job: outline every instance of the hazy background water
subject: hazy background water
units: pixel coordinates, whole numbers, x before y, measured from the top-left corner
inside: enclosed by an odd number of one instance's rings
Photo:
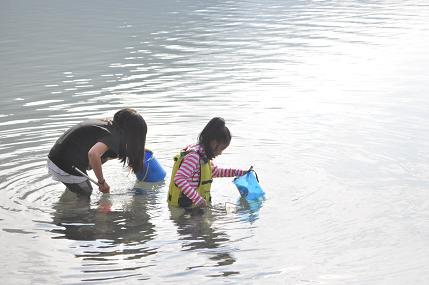
[[[429,4],[425,1],[235,1],[179,1],[30,1],[2,0],[0,4],[0,237],[2,252],[0,259],[1,284],[94,284],[151,282],[277,284],[425,284],[429,278],[429,96]],[[64,194],[64,187],[48,177],[45,165],[46,155],[58,136],[69,127],[87,118],[110,116],[122,107],[133,107],[142,113],[149,125],[148,145],[167,171],[171,171],[172,157],[178,149],[193,141],[212,116],[224,116],[233,134],[231,146],[216,161],[217,165],[246,168],[253,164],[268,195],[263,203],[248,206],[240,200],[231,179],[218,179],[213,186],[214,210],[201,215],[183,215],[169,210],[165,202],[167,186],[161,185],[148,190],[148,185],[135,184],[135,178],[115,160],[105,165],[106,177],[112,187],[112,195],[93,194],[90,204],[80,204]],[[238,204],[236,213],[226,213],[225,202]]]

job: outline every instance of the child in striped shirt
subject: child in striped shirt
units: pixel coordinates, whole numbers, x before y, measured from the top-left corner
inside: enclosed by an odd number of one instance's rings
[[[188,207],[192,206],[201,207],[207,206],[211,199],[210,190],[212,178],[241,176],[247,172],[245,170],[225,168],[220,168],[213,164],[212,159],[221,154],[229,146],[231,139],[231,135],[229,130],[225,125],[224,119],[216,117],[211,119],[200,134],[198,140],[197,144],[187,146],[175,158],[168,196],[168,201],[170,206],[183,207]]]

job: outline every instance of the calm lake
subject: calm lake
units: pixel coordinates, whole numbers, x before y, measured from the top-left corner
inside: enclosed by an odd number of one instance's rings
[[[3,0],[0,4],[0,284],[139,284],[145,283],[211,284],[426,284],[429,274],[429,5],[426,0],[403,1],[217,0],[41,1]],[[47,174],[46,157],[54,142],[66,129],[88,118],[107,118],[123,107],[137,108],[148,123],[147,145],[167,172],[165,184],[150,185],[139,182],[118,160],[104,164],[105,177],[111,186],[111,195],[94,192],[89,203],[79,202]],[[230,147],[213,162],[220,166],[247,169],[253,164],[266,195],[265,200],[253,204],[242,200],[231,178],[216,179],[212,187],[213,207],[202,214],[171,211],[166,202],[173,156],[183,147],[194,142],[207,121],[214,116],[224,117],[233,136]]]

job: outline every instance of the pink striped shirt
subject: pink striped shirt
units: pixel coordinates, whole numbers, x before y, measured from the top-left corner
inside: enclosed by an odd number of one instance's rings
[[[176,173],[174,178],[174,182],[179,188],[194,204],[198,204],[203,202],[203,198],[200,196],[196,190],[199,184],[200,170],[200,159],[206,155],[202,146],[198,144],[194,145],[191,145],[185,148],[184,151],[193,150],[184,157],[181,165]],[[222,177],[229,177],[240,176],[244,174],[245,170],[234,169],[228,168],[220,168],[216,166],[210,161],[212,168],[212,174],[213,178]]]

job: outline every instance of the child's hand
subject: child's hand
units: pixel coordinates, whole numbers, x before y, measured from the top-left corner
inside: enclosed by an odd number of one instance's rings
[[[195,206],[198,207],[206,207],[207,205],[205,200],[201,197],[195,202]]]
[[[243,171],[241,176],[244,175],[248,174],[249,172],[253,171],[253,166],[251,166],[248,170],[244,171]]]
[[[110,191],[110,187],[105,180],[103,184],[100,184],[99,182],[99,191],[103,193],[109,193]]]

